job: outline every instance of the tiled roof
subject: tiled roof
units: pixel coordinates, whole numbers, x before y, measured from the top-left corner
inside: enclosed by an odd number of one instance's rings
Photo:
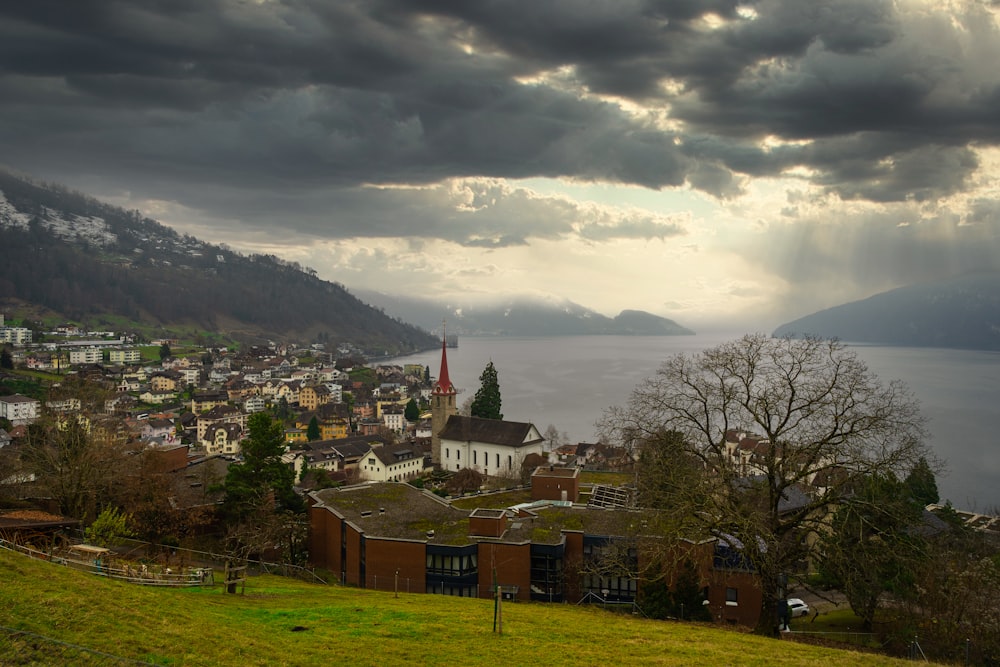
[[[535,443],[544,440],[540,437],[528,440],[533,428],[532,424],[526,423],[452,415],[438,436],[442,439],[466,442],[470,441],[517,447]]]

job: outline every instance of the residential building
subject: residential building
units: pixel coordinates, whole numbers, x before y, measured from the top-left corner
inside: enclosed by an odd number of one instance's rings
[[[18,394],[13,395],[0,396],[0,417],[6,418],[15,426],[26,425],[34,422],[39,417],[40,403],[38,400]]]
[[[0,343],[4,343],[21,346],[30,344],[32,341],[32,330],[22,327],[18,327],[6,326],[2,315],[0,315]]]
[[[78,349],[72,349],[69,353],[69,361],[71,365],[90,364],[95,364],[103,362],[103,353],[101,349],[93,347]]]
[[[194,393],[191,403],[191,411],[197,414],[202,414],[222,405],[226,405],[228,401],[228,393],[221,391],[206,391]]]
[[[324,385],[330,393],[330,402],[335,403],[339,403],[343,402],[343,385],[339,383],[331,381],[323,382]]]
[[[332,401],[332,396],[327,386],[323,384],[302,387],[299,392],[299,396],[298,400],[300,408],[307,410],[316,410],[320,405],[324,405]]]
[[[141,360],[141,353],[139,349],[135,348],[126,348],[124,349],[115,349],[109,350],[109,362],[113,364],[130,364],[139,363]]]
[[[243,411],[248,414],[252,414],[266,410],[266,402],[263,396],[255,395],[257,396],[248,396],[243,403]]]
[[[405,417],[405,407],[402,405],[394,404],[384,406],[382,410],[382,421],[386,427],[396,433],[403,433],[406,429],[408,423]]]
[[[46,401],[46,408],[53,412],[59,413],[76,412],[80,411],[81,405],[79,398],[71,397],[63,399]]]
[[[207,454],[235,455],[239,452],[244,433],[242,425],[232,422],[225,422],[212,425],[207,428],[201,443],[206,449]]]
[[[359,471],[362,478],[371,481],[407,481],[421,475],[425,472],[425,459],[422,453],[411,444],[400,444],[396,445],[372,447],[367,454],[361,457],[359,464]]]
[[[150,386],[153,392],[174,392],[183,388],[181,385],[181,377],[179,373],[175,371],[170,370],[152,374],[150,377]]]
[[[151,404],[158,405],[171,402],[177,398],[177,393],[173,391],[159,391],[147,390],[139,395],[140,401]]]
[[[246,425],[246,417],[238,408],[227,405],[219,405],[197,417],[196,433],[198,442],[206,446],[211,444],[207,435],[208,429],[219,425],[231,423],[238,425],[241,429],[245,429]]]

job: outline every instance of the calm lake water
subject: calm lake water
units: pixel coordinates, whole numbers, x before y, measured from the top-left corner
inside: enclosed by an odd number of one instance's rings
[[[543,433],[550,424],[568,435],[571,443],[596,441],[595,424],[608,406],[625,404],[632,389],[672,354],[696,352],[735,338],[741,334],[709,334],[693,336],[661,337],[599,336],[545,337],[462,337],[457,348],[448,349],[449,373],[459,392],[460,406],[479,388],[479,376],[490,359],[498,370],[505,419],[534,423]],[[981,511],[1000,507],[1000,443],[994,432],[994,414],[1000,394],[1000,353],[922,348],[866,346],[852,347],[882,380],[900,379],[908,385],[919,400],[928,423],[931,448],[948,463],[949,472],[937,479],[942,499],[950,499],[956,507]],[[437,376],[440,365],[440,350],[392,359],[389,363],[419,363],[430,367],[432,376]]]

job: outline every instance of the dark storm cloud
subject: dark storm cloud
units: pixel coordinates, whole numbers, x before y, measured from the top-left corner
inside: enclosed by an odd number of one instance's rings
[[[905,14],[906,6],[882,0],[761,0],[757,2],[668,0],[514,2],[494,0],[288,0],[252,3],[229,0],[34,0],[0,5],[0,145],[5,163],[51,178],[90,173],[108,183],[125,182],[137,192],[261,221],[290,206],[305,211],[302,220],[338,219],[339,210],[326,208],[333,190],[358,210],[384,205],[360,184],[430,184],[457,177],[560,177],[661,188],[687,184],[722,198],[740,194],[742,177],[778,175],[794,167],[808,167],[815,182],[844,198],[876,201],[926,200],[961,191],[979,166],[970,146],[997,144],[1000,119],[995,113],[1000,86],[988,63],[997,36],[970,3],[956,20],[976,30],[958,30],[947,15]],[[498,219],[476,234],[434,225],[443,236],[476,245],[513,244],[553,231]],[[410,194],[395,195],[394,234],[410,235],[415,225],[404,215]],[[326,234],[355,234],[361,224],[337,222]],[[650,113],[634,112],[596,94],[627,99]],[[982,61],[968,56],[961,40],[975,40]],[[762,147],[764,137],[806,142]],[[650,233],[625,221],[621,232]]]

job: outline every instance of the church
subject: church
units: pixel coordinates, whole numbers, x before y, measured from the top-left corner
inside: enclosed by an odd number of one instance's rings
[[[520,473],[522,464],[530,454],[546,456],[544,449],[545,440],[533,424],[527,423],[462,416],[457,413],[457,391],[450,379],[448,370],[446,337],[442,337],[441,370],[431,393],[432,425],[432,461],[435,467],[452,471],[469,468],[488,476],[503,477],[517,477]]]

